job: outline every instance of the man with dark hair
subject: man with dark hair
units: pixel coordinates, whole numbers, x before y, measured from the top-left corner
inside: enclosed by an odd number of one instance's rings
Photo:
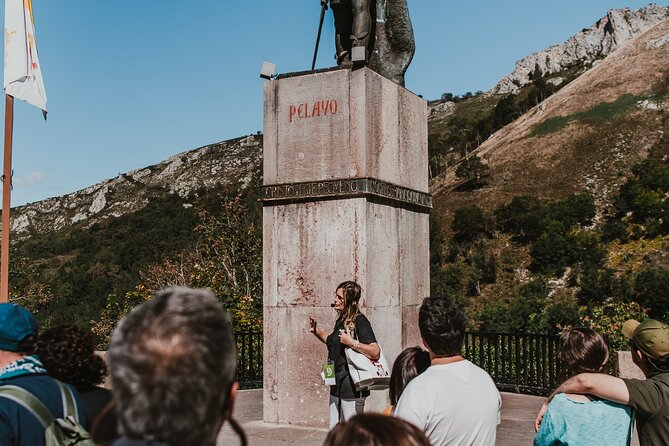
[[[173,288],[161,292],[153,299],[135,308],[119,324],[113,333],[108,355],[112,384],[122,438],[114,442],[115,446],[163,445],[180,446],[215,446],[217,434],[227,419],[245,444],[246,439],[238,425],[232,421],[231,414],[238,384],[233,381],[236,364],[236,352],[230,317],[210,291],[184,288]]]
[[[64,418],[63,397],[58,383],[47,372],[37,356],[31,354],[37,333],[37,324],[32,314],[22,307],[11,303],[0,303],[0,388],[5,389],[16,387],[27,391],[39,400],[55,418]],[[0,399],[0,443],[4,446],[40,446],[45,444],[45,428],[36,416],[25,407],[22,398],[16,395],[3,395]],[[79,423],[85,427],[88,422],[84,407],[76,391],[68,387],[76,403]]]
[[[646,319],[641,323],[635,320],[628,320],[623,324],[622,333],[630,340],[632,359],[645,375],[645,380],[619,378],[597,373],[582,373],[571,378],[558,387],[547,399],[535,422],[535,429],[538,430],[548,404],[557,393],[585,394],[630,406],[634,410],[641,446],[668,444],[669,438],[669,325],[653,319]]]
[[[494,446],[496,438],[496,428],[500,421],[501,397],[491,377],[483,370],[461,356],[466,327],[466,318],[461,308],[445,298],[436,297],[424,299],[419,312],[419,327],[423,343],[430,356],[431,364],[429,368],[410,382],[404,391],[397,405],[395,415],[405,419],[423,429],[433,445],[473,445]]]

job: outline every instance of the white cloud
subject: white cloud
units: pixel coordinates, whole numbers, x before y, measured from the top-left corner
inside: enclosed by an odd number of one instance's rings
[[[13,184],[16,186],[28,186],[36,184],[42,182],[44,178],[41,172],[37,171],[29,174],[25,176],[20,177],[16,176],[13,177]]]

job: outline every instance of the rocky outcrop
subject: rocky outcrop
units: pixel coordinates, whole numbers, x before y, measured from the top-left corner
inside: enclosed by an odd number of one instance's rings
[[[81,225],[88,227],[108,218],[116,217],[142,209],[157,193],[174,193],[184,198],[202,188],[211,188],[219,184],[238,184],[242,187],[248,185],[262,161],[262,138],[254,135],[217,143],[175,155],[158,164],[126,173],[73,193],[32,203],[12,209],[11,224],[12,237],[22,238],[36,231],[42,233],[59,230],[70,226]]]
[[[588,28],[583,30],[562,44],[552,46],[544,50],[528,56],[518,61],[514,71],[500,80],[496,86],[491,89],[488,93],[497,94],[517,93],[519,89],[530,81],[530,75],[537,65],[544,76],[558,73],[579,64],[585,68],[589,67],[598,60],[603,58],[627,42],[669,17],[669,8],[651,4],[638,10],[622,9],[609,11],[607,15]]]

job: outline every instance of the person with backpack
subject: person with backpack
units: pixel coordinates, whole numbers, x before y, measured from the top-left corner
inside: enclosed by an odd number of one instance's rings
[[[31,354],[37,333],[37,324],[31,313],[21,306],[11,303],[0,303],[0,443],[4,446],[46,446],[62,444],[93,444],[85,429],[88,425],[85,409],[77,392],[71,387],[61,383],[48,375],[38,357]],[[72,435],[73,442],[65,443],[58,439],[63,437],[63,430],[68,430]]]

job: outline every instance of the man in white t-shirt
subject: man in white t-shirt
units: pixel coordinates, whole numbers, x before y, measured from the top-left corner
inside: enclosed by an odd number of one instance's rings
[[[491,377],[483,370],[461,356],[461,352],[466,328],[466,318],[461,308],[444,298],[425,298],[419,313],[419,326],[422,340],[430,355],[431,365],[426,371],[409,382],[397,404],[395,415],[404,419],[423,429],[433,446],[448,445],[475,445],[494,446],[496,439],[496,428],[500,421],[501,397]]]

